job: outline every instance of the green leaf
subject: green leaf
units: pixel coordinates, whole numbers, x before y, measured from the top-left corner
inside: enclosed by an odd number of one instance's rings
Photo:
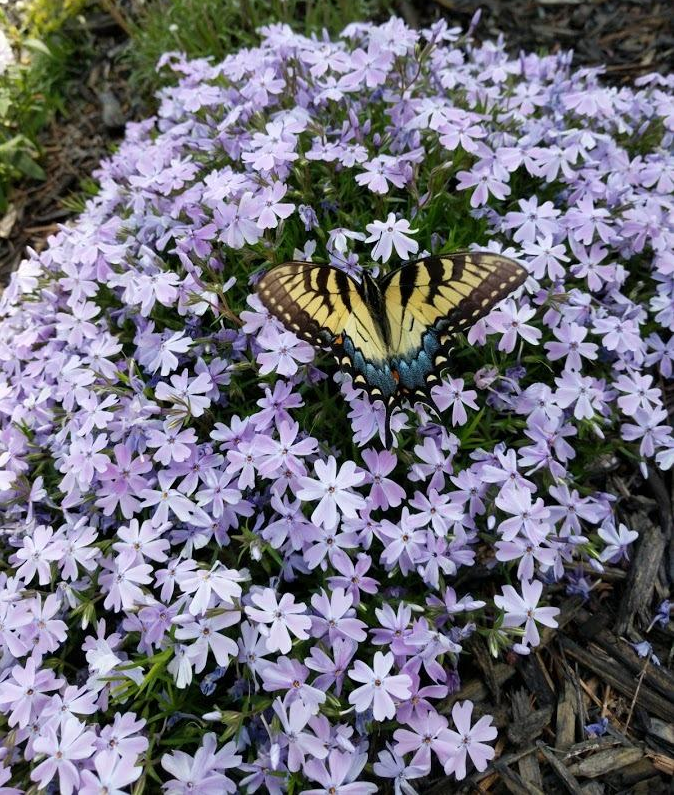
[[[44,42],[34,37],[31,37],[23,40],[23,46],[30,50],[41,53],[51,58],[52,57],[52,53]]]
[[[21,151],[17,153],[14,163],[17,169],[27,176],[39,180],[46,180],[46,174],[40,165],[24,151]]]

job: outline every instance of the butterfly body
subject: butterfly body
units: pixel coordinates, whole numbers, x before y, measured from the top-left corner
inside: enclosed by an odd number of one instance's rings
[[[257,292],[267,309],[300,338],[316,346],[329,348],[342,369],[351,374],[354,386],[363,388],[372,400],[383,400],[386,410],[386,444],[391,443],[390,416],[395,406],[406,398],[429,402],[431,388],[439,382],[440,371],[447,365],[452,336],[459,332],[466,332],[495,305],[523,283],[527,273],[518,263],[501,255],[485,252],[460,252],[432,257],[408,263],[375,280],[366,271],[359,283],[335,266],[292,261],[272,268],[259,282]]]

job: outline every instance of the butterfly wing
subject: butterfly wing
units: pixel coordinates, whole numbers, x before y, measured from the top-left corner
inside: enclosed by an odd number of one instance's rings
[[[332,266],[303,262],[289,262],[273,268],[263,276],[257,287],[260,299],[268,310],[300,338],[315,346],[330,348],[341,368],[352,375],[354,382],[374,398],[386,398],[397,390],[397,384],[391,374],[387,354],[387,348],[380,324],[366,299],[363,288],[343,271]]]
[[[392,369],[397,373],[401,394],[427,400],[430,389],[439,379],[439,371],[446,363],[452,335],[466,332],[498,303],[521,285],[527,277],[527,271],[512,259],[490,252],[459,252],[446,255],[430,257],[404,265],[384,277],[381,284],[390,332],[389,353]]]

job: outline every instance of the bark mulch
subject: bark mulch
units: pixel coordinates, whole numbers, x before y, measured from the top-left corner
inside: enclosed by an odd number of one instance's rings
[[[652,626],[653,608],[667,598],[674,575],[674,533],[672,475],[651,471],[646,482],[627,465],[600,459],[593,477],[598,487],[619,495],[618,511],[630,527],[640,532],[630,567],[609,567],[586,599],[559,591],[555,600],[562,608],[558,630],[544,630],[541,647],[529,657],[494,661],[480,638],[472,640],[470,668],[463,666],[463,685],[458,697],[475,701],[477,711],[492,714],[500,730],[495,761],[482,773],[475,773],[460,784],[446,777],[416,783],[424,795],[459,793],[511,793],[515,795],[629,793],[655,794],[669,792],[674,769],[674,675],[671,671],[674,625]],[[490,39],[502,32],[510,52],[574,49],[576,65],[605,66],[606,79],[619,86],[650,70],[670,71],[674,49],[672,2],[581,0],[398,0],[397,9],[410,25],[425,25],[443,13],[451,23],[466,26],[478,6],[484,10],[476,36]],[[83,72],[81,84],[73,87],[68,119],[57,119],[44,135],[46,182],[20,185],[13,196],[14,219],[0,219],[0,286],[20,259],[27,244],[40,250],[49,235],[71,215],[61,202],[86,178],[122,135],[124,122],[147,114],[143,101],[131,95],[120,56],[127,39],[111,17],[101,13],[88,19],[97,57]],[[488,591],[490,572],[471,570],[466,588]],[[660,662],[638,656],[632,644],[648,639]],[[591,738],[584,727],[603,718],[609,718],[605,735]],[[442,710],[450,713],[454,697],[447,700]],[[589,582],[597,578],[587,571]]]

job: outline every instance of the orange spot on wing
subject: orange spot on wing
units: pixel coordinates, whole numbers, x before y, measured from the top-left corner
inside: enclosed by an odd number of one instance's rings
[[[342,345],[343,343],[343,336],[341,335],[339,335],[335,338],[334,343],[338,345]]]
[[[397,370],[393,369],[391,372],[393,379],[397,382],[395,383],[399,383],[400,377],[399,373]]]

